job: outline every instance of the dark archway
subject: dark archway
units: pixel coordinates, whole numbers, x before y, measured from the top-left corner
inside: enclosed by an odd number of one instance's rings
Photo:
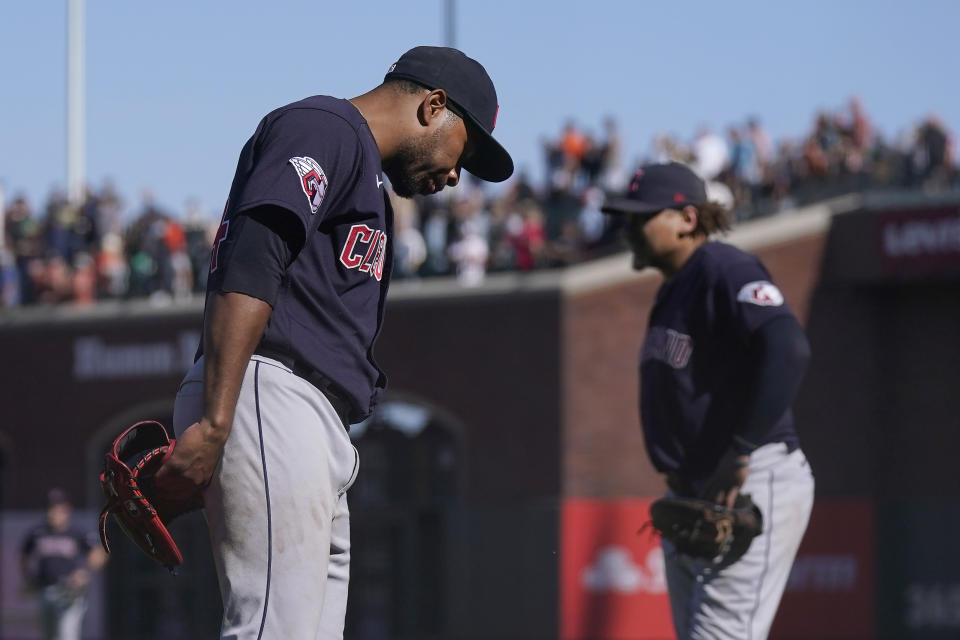
[[[449,414],[415,398],[392,393],[369,420],[351,428],[351,436],[360,454],[360,473],[349,493],[351,516],[351,576],[345,636],[359,640],[383,640],[442,638],[448,622],[451,581],[451,541],[461,487],[462,427]]]

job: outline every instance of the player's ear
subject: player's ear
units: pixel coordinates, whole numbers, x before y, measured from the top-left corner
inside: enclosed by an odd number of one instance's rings
[[[681,225],[680,232],[682,236],[693,235],[699,223],[699,211],[694,205],[686,205],[680,212]]]
[[[447,105],[447,95],[443,89],[436,89],[427,93],[422,99],[418,113],[419,118],[422,125],[428,126],[434,122],[439,117],[443,115]]]

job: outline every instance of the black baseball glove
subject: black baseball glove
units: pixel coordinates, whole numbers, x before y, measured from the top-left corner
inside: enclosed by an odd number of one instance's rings
[[[728,564],[740,558],[748,549],[753,539],[762,532],[763,525],[761,512],[748,495],[740,494],[733,509],[703,499],[672,496],[660,498],[652,504],[650,510],[652,526],[681,553],[691,556],[709,559]]]
[[[175,442],[160,423],[153,421],[142,421],[131,426],[117,437],[105,457],[104,468],[100,481],[107,502],[100,515],[100,536],[104,549],[109,553],[109,542],[106,531],[107,516],[112,514],[123,532],[149,556],[171,571],[183,562],[181,553],[166,527],[175,517],[202,507],[202,494],[198,493],[186,500],[166,500],[153,489],[152,476],[173,451]]]

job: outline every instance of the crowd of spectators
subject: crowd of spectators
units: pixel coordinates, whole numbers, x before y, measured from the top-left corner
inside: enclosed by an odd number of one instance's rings
[[[708,183],[711,197],[729,206],[739,221],[856,190],[889,187],[933,190],[960,187],[950,134],[936,117],[930,116],[889,142],[875,131],[861,103],[854,97],[842,111],[818,113],[807,136],[774,142],[756,117],[727,129],[725,137],[704,126],[687,142],[670,135],[656,135],[649,150],[627,165],[622,137],[613,118],[603,122],[599,136],[570,120],[558,135],[542,141],[546,177],[536,185],[523,170],[497,192],[466,174],[460,185],[431,198],[395,199],[394,277],[402,279],[452,275],[466,286],[480,284],[487,273],[562,267],[621,249],[616,220],[599,212],[606,195],[624,189],[635,167],[646,162],[677,160],[690,164]],[[211,242],[218,222],[192,208],[178,216],[161,210],[148,193],[131,216],[111,185],[107,184],[97,191],[89,190],[81,203],[70,203],[62,193],[53,193],[39,212],[21,195],[4,204],[4,241],[0,248],[0,307],[39,304],[87,304],[106,299],[147,298],[162,303],[204,291]]]
[[[758,119],[750,117],[743,126],[729,126],[726,140],[706,128],[701,129],[688,147],[666,137],[655,141],[654,156],[659,159],[675,159],[689,163],[707,180],[713,182],[719,199],[726,198],[738,220],[767,214],[836,195],[869,188],[916,188],[935,191],[959,185],[951,138],[943,123],[935,116],[928,116],[915,126],[907,129],[895,140],[887,140],[874,129],[859,99],[853,97],[842,111],[817,113],[811,133],[802,138],[781,140],[775,145]]]
[[[52,192],[41,213],[34,211],[25,197],[16,195],[4,210],[4,243],[0,250],[0,307],[39,304],[89,304],[99,300],[149,297],[160,303],[179,297],[187,297],[204,287],[214,222],[194,211],[189,211],[181,218],[169,215],[156,206],[151,194],[145,193],[139,210],[130,221],[125,221],[124,208],[112,185],[108,183],[97,192],[88,189],[80,204],[71,203],[62,192]]]

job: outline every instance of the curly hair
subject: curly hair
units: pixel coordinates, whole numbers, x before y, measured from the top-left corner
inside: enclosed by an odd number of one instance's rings
[[[730,213],[727,208],[716,202],[708,202],[701,205],[695,205],[698,212],[697,221],[697,225],[693,232],[693,235],[700,235],[708,237],[718,233],[724,233],[730,230],[731,224]]]

